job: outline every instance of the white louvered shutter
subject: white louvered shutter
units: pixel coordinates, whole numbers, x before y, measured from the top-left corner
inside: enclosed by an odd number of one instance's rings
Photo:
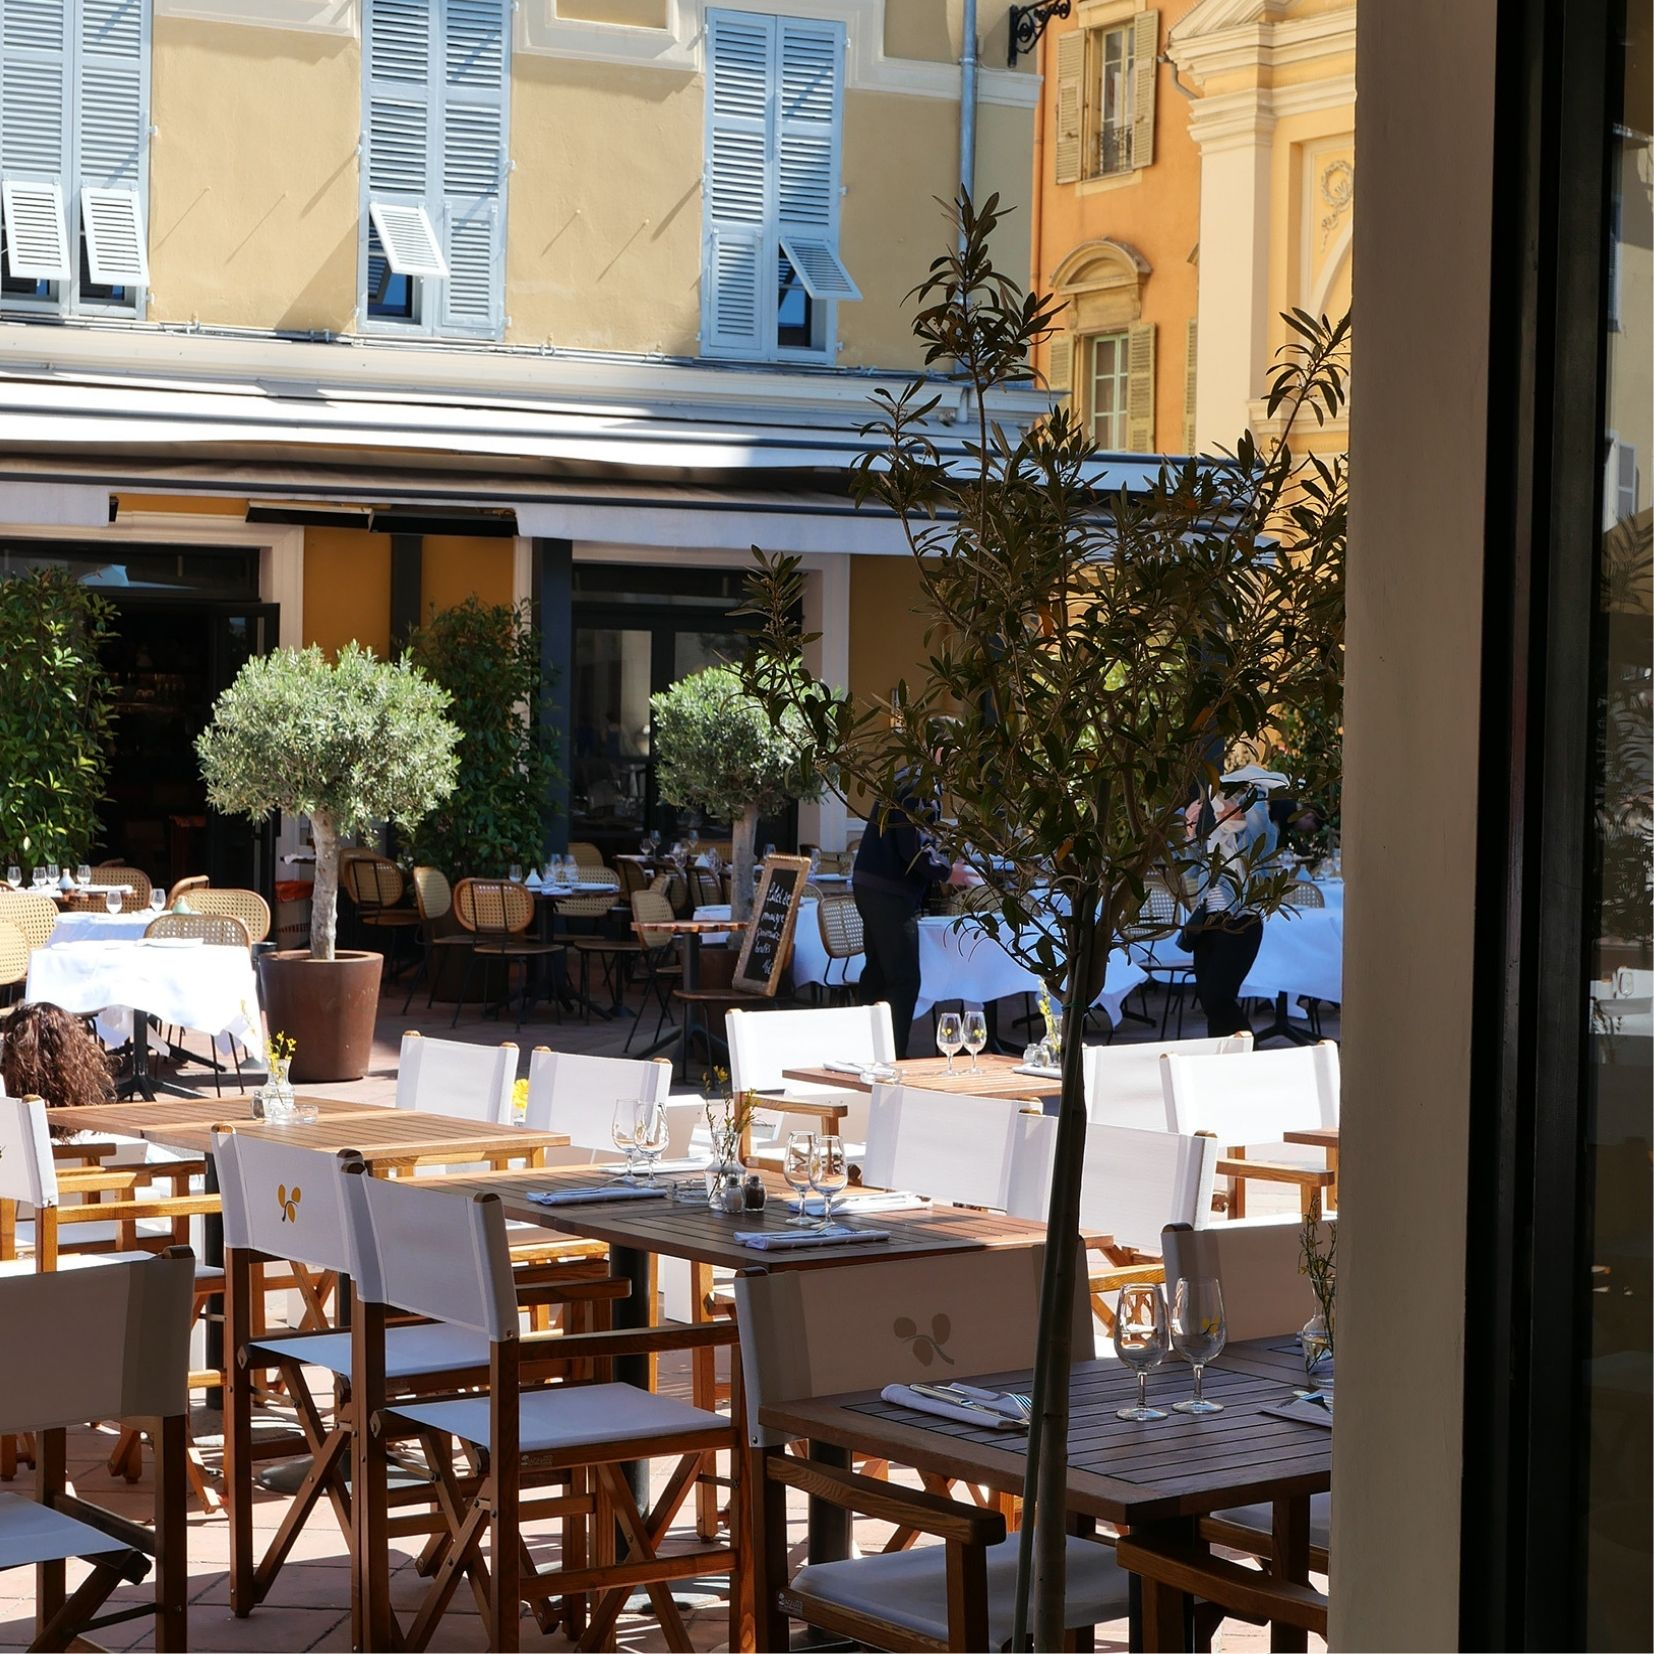
[[[135,191],[140,187],[147,136],[144,109],[144,0],[79,0],[79,65],[76,128],[80,183],[84,186]]]
[[[375,201],[370,204],[370,222],[377,240],[375,254],[391,272],[412,277],[442,278],[448,276],[448,267],[441,250],[435,228],[425,208],[401,203]]]
[[[443,38],[441,132],[441,214],[448,275],[441,318],[443,331],[499,336],[504,322],[504,186],[506,166],[509,29],[509,0],[446,0],[442,15]]]
[[[80,195],[82,228],[86,243],[88,273],[92,283],[111,286],[147,286],[149,277],[142,211],[138,193],[135,189],[85,186]]]
[[[66,0],[0,0],[0,172],[7,180],[55,184],[61,189],[71,165],[69,70],[71,47],[68,35],[70,20]]]
[[[6,248],[6,273],[16,278],[38,280],[69,280],[73,274],[69,254],[66,213],[61,186],[55,183],[38,183],[7,178],[0,187],[0,220]]]
[[[428,211],[431,155],[435,147],[434,118],[430,89],[435,27],[434,0],[366,0],[364,30],[367,79],[365,120],[364,231],[367,235],[362,320],[367,319],[366,297],[379,291],[391,264],[372,208],[388,206]],[[392,221],[405,221],[406,214],[391,214]]]
[[[771,96],[778,21],[762,15],[715,12],[708,14],[707,127],[704,182],[703,343],[712,354],[758,355],[764,348],[768,319],[773,312],[776,265],[772,241],[775,207],[769,159],[773,151],[774,101]]]
[[[778,27],[778,102],[775,129],[779,250],[785,252],[809,294],[817,300],[859,299],[861,294],[838,254],[840,142],[842,103],[842,33],[836,24],[781,17]]]

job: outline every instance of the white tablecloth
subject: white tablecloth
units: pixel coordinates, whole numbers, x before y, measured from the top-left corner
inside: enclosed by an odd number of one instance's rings
[[[68,912],[60,914],[50,940],[50,946],[92,941],[128,940],[141,938],[157,914],[145,906],[134,911],[126,910],[118,914],[93,911]]]
[[[921,986],[915,1014],[923,1017],[935,1003],[957,1000],[984,1005],[1003,997],[1041,992],[1040,979],[1010,956],[995,939],[975,925],[960,926],[953,917],[924,917],[919,920]],[[795,984],[824,984],[835,987],[861,978],[862,957],[847,960],[829,959],[821,939],[813,900],[801,904],[794,940],[793,977]],[[1116,950],[1110,959],[1104,987],[1095,1002],[1117,1023],[1123,999],[1146,979],[1146,973]],[[695,909],[695,918],[728,918],[728,905],[709,905]]]
[[[1259,953],[1240,992],[1240,998],[1272,999],[1283,993],[1287,995],[1289,1015],[1304,1015],[1296,1003],[1299,995],[1332,1002],[1342,1001],[1343,916],[1341,904],[1320,909],[1287,907],[1266,918]],[[1156,941],[1149,950],[1150,957],[1162,965],[1189,967],[1192,957],[1168,937]]]
[[[167,1024],[215,1035],[229,1034],[253,1051],[262,1051],[263,1034],[251,956],[244,947],[201,945],[190,947],[163,946],[138,940],[72,942],[33,950],[25,993],[28,1000],[51,1002],[77,1014],[105,1013],[99,1020],[106,1041],[121,1041],[130,1036],[134,1007]]]

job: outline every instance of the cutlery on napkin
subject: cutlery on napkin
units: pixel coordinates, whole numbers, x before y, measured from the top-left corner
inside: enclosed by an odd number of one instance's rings
[[[786,1250],[854,1243],[887,1243],[891,1238],[891,1232],[852,1228],[847,1225],[835,1224],[825,1230],[791,1232],[770,1230],[752,1231],[736,1231],[734,1237],[738,1244],[756,1250]]]
[[[664,1199],[669,1191],[664,1187],[628,1187],[621,1185],[607,1185],[598,1187],[583,1187],[570,1189],[537,1191],[529,1193],[526,1198],[534,1203],[546,1206],[556,1206],[644,1199]]]
[[[1332,1408],[1328,1405],[1296,1398],[1288,1402],[1264,1407],[1262,1411],[1265,1415],[1316,1426],[1330,1430],[1334,1422]]]
[[[1006,1397],[972,1387],[892,1384],[881,1390],[881,1399],[893,1404],[982,1428],[1026,1430],[1027,1423],[1019,1407]]]
[[[1027,1076],[1054,1079],[1059,1079],[1063,1076],[1059,1067],[1027,1064],[1016,1064],[1012,1072]]]
[[[863,1062],[840,1059],[827,1059],[821,1065],[826,1071],[858,1076],[871,1065]]]
[[[910,1192],[886,1191],[835,1198],[833,1209],[842,1213],[862,1213],[909,1210],[926,1207],[930,1204],[928,1198]],[[824,1201],[821,1195],[807,1195],[801,1199],[794,1197],[786,1202],[790,1210],[816,1216],[824,1215]]]
[[[653,1169],[656,1175],[675,1174],[685,1174],[704,1170],[711,1163],[706,1156],[692,1157],[657,1161]],[[623,1162],[617,1162],[610,1166],[602,1166],[597,1168],[605,1174],[618,1177],[625,1174],[626,1168]]]

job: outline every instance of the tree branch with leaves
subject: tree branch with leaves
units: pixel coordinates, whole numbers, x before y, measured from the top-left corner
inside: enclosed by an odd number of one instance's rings
[[[1077,1221],[1085,1126],[1082,1023],[1126,923],[1143,936],[1147,883],[1205,854],[1189,840],[1185,814],[1238,756],[1265,759],[1284,718],[1329,704],[1341,679],[1346,488],[1342,459],[1296,455],[1290,441],[1300,422],[1335,416],[1345,398],[1349,324],[1290,313],[1293,342],[1279,354],[1267,401],[1284,434],[1265,448],[1243,433],[1230,454],[1161,465],[1140,489],[1103,490],[1086,428],[1064,407],[1020,433],[987,420],[989,393],[1028,375],[1034,346],[1054,329],[1058,302],[1023,290],[992,263],[991,237],[1003,214],[993,198],[954,206],[957,246],[937,259],[917,289],[913,328],[929,363],[953,362],[978,412],[973,435],[962,444],[932,421],[940,399],[922,383],[875,395],[874,448],[857,464],[857,498],[880,501],[901,519],[919,590],[915,619],[926,654],[923,670],[885,701],[857,697],[805,673],[801,560],[756,549],[747,610],[760,624],[742,670],[773,718],[802,717],[837,788],[862,788],[893,813],[902,771],[910,798],[947,798],[944,820],[924,823],[943,854],[966,863],[992,891],[994,905],[966,916],[1049,985],[1063,1019],[1063,1070],[1025,1502],[1017,1646],[1024,1646],[1031,1585],[1036,1648],[1061,1645],[1071,1308],[1081,1256]],[[1292,872],[1255,857],[1223,868],[1237,908],[1265,914],[1282,907]]]

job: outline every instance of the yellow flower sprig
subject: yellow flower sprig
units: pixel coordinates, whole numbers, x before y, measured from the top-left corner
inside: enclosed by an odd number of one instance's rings
[[[276,1079],[284,1079],[296,1051],[296,1040],[278,1029],[266,1041],[266,1059],[268,1071]]]

